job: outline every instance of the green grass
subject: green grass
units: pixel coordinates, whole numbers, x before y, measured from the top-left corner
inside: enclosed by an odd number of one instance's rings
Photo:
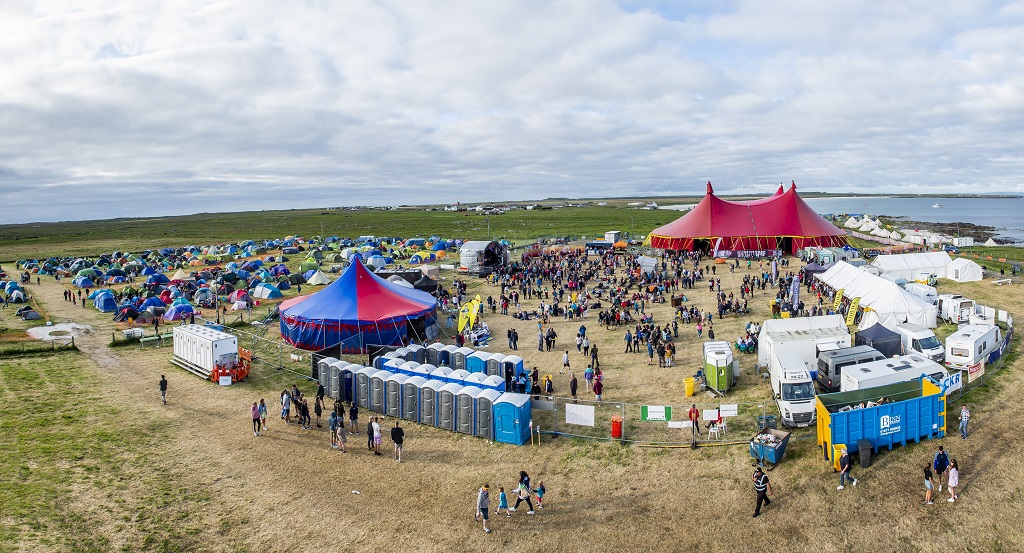
[[[151,420],[141,421],[128,415],[123,405],[95,394],[100,387],[85,366],[89,361],[76,352],[0,361],[0,501],[4,514],[0,519],[0,550],[47,548],[81,551],[195,550],[201,548],[203,528],[201,513],[210,498],[202,488],[189,488],[160,458],[161,436],[168,431],[167,424]]]

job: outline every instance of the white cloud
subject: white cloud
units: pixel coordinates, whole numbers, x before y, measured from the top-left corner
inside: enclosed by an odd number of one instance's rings
[[[960,190],[963,182],[979,183],[975,190],[1024,192],[1019,137],[1024,121],[1024,11],[1017,2],[826,3],[805,1],[696,3],[582,1],[498,3],[465,2],[171,2],[26,2],[0,7],[0,220],[13,222],[265,207],[270,196],[282,207],[360,203],[507,199],[640,193],[700,193],[708,179],[719,189],[772,189],[777,181],[796,179],[804,190]]]

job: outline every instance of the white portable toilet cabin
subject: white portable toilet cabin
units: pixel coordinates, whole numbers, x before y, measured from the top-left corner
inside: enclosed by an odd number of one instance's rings
[[[487,369],[487,361],[491,356],[491,352],[481,351],[475,351],[466,357],[465,369],[471,373],[486,373]]]
[[[405,358],[409,361],[415,361],[419,363],[425,363],[425,356],[426,352],[424,347],[418,344],[411,344],[405,348],[409,351],[408,352]]]
[[[476,404],[475,403],[476,398],[483,390],[474,386],[464,386],[458,393],[456,397],[456,407],[457,411],[456,422],[456,431],[464,434],[475,435]]]
[[[437,427],[451,431],[456,431],[456,418],[458,414],[456,406],[457,398],[459,391],[464,387],[454,383],[447,383],[439,389],[436,396],[438,410],[437,419]]]
[[[428,381],[424,378],[419,376],[413,376],[406,379],[402,384],[402,395],[401,418],[415,422],[420,422],[420,397],[422,385]]]
[[[358,406],[364,409],[369,409],[370,401],[370,377],[378,371],[370,365],[366,367],[362,367],[354,371],[354,390],[355,400]]]
[[[456,370],[465,370],[469,372],[467,367],[466,358],[474,353],[474,349],[467,347],[461,347],[452,352],[452,368]]]
[[[385,384],[385,402],[383,411],[390,417],[396,418],[400,418],[402,413],[402,401],[404,397],[403,384],[409,378],[406,374],[394,374],[386,379]]]
[[[384,370],[380,370],[369,376],[369,394],[368,409],[375,412],[384,414],[386,386],[385,383],[394,373]]]
[[[421,377],[427,380],[431,379],[430,373],[437,369],[434,365],[426,364],[422,364],[414,368],[412,375]]]
[[[447,378],[448,374],[452,372],[450,368],[443,366],[439,366],[431,372],[430,375],[430,379],[434,380],[438,380],[446,384],[449,382]]]
[[[317,363],[317,375],[319,384],[324,386],[325,390],[330,388],[330,364],[339,360],[333,357],[322,357]]]
[[[493,403],[501,396],[501,392],[491,389],[484,389],[476,396],[476,408],[475,435],[488,440],[493,441]]]
[[[420,363],[413,361],[406,361],[400,365],[398,369],[398,372],[407,376],[412,376],[416,375],[415,369],[420,366]]]
[[[504,378],[501,362],[505,357],[505,355],[500,353],[491,353],[487,359],[485,372],[489,375],[496,375]]]
[[[439,342],[435,342],[425,348],[425,363],[437,366],[443,364],[438,361],[441,359],[441,351],[446,346]]]
[[[409,352],[408,348],[403,346],[395,350],[396,357],[404,361],[408,361],[408,356]]]
[[[328,396],[334,399],[340,399],[340,387],[341,383],[340,370],[349,363],[344,361],[336,360],[327,365],[327,376],[328,384],[326,388]]]
[[[459,348],[454,345],[449,344],[442,347],[439,353],[438,363],[435,363],[439,366],[447,366],[450,368],[454,369],[453,362],[453,357],[455,353]]]
[[[482,384],[488,377],[483,373],[477,372],[472,372],[466,376],[464,380],[464,385],[469,386],[475,386],[479,388],[485,388]]]
[[[337,385],[332,396],[340,401],[346,402],[350,402],[354,401],[355,395],[354,375],[356,370],[363,367],[357,364],[353,364],[346,361],[339,361],[331,365],[332,388],[334,385],[334,371],[337,371]]]
[[[465,379],[471,374],[461,368],[456,370],[452,370],[445,378],[448,383],[455,383],[465,387]]]
[[[524,359],[515,355],[508,355],[503,358],[501,362],[501,371],[500,376],[504,377],[506,369],[512,368],[512,374],[513,378],[518,377],[518,375],[524,371]]]
[[[420,416],[419,423],[436,427],[438,426],[438,406],[440,393],[440,389],[447,384],[440,380],[426,380],[420,387]]]
[[[489,389],[499,392],[505,392],[505,381],[502,377],[495,375],[489,375],[478,385],[486,390]]]
[[[387,351],[383,355],[376,357],[373,361],[373,365],[376,369],[380,370],[384,370],[384,365],[390,360],[398,358],[394,351]]]

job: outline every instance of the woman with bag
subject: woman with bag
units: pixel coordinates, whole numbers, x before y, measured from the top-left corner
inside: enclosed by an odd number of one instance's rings
[[[953,503],[956,499],[956,491],[959,481],[959,469],[957,460],[955,458],[950,461],[950,466],[948,470],[948,488],[951,497],[947,501]]]

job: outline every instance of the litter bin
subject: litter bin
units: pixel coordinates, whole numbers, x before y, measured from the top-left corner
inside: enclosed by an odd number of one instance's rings
[[[765,416],[759,416],[757,419],[758,424],[758,428],[762,430],[766,428],[775,429],[777,428],[777,420],[776,416],[772,415]]]
[[[861,439],[857,441],[858,450],[858,454],[860,466],[862,468],[869,468],[872,463],[872,455],[873,449],[871,441],[868,439]]]
[[[689,397],[694,395],[695,385],[695,379],[691,377],[684,379],[685,393],[686,396]]]
[[[616,415],[611,418],[611,435],[613,439],[622,439],[622,418],[620,415]]]

